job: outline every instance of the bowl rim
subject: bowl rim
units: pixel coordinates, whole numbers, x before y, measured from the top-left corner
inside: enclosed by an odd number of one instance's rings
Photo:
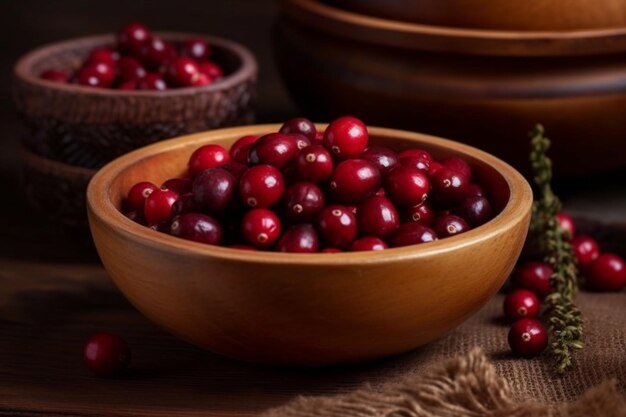
[[[275,131],[280,128],[281,124],[263,124],[214,130],[182,136],[153,144],[128,153],[112,161],[99,170],[90,181],[87,190],[87,203],[89,222],[93,232],[94,217],[123,237],[156,250],[165,250],[231,261],[261,264],[287,264],[303,266],[324,266],[381,264],[403,260],[421,258],[448,252],[491,239],[506,230],[513,227],[529,214],[532,203],[532,191],[526,179],[510,165],[496,157],[474,147],[450,140],[414,132],[385,128],[367,127],[371,136],[390,136],[401,139],[418,139],[424,143],[452,149],[480,160],[498,171],[509,188],[509,200],[498,215],[485,224],[461,234],[432,242],[376,251],[304,254],[260,251],[250,251],[206,244],[183,239],[155,231],[129,219],[115,207],[108,197],[108,191],[113,180],[128,167],[140,161],[159,154],[206,143],[216,140]],[[327,125],[317,124],[318,129],[323,129]]]
[[[183,32],[161,31],[153,33],[167,40],[182,40],[186,38],[197,37],[210,41],[209,43],[230,51],[239,57],[241,64],[239,68],[231,74],[223,77],[212,83],[204,86],[175,88],[162,91],[124,90],[84,86],[76,84],[60,83],[40,78],[31,71],[32,66],[42,58],[69,49],[84,45],[95,46],[99,44],[113,44],[115,40],[115,34],[103,34],[72,38],[42,45],[26,53],[19,58],[14,67],[14,76],[23,81],[41,87],[71,93],[116,97],[166,97],[192,95],[199,93],[210,93],[233,87],[255,76],[258,71],[258,64],[252,52],[245,46],[233,40],[206,34]]]

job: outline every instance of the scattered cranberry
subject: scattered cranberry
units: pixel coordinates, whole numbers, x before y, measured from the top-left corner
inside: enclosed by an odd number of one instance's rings
[[[175,217],[172,221],[170,227],[170,233],[171,235],[198,242],[214,245],[218,245],[222,239],[222,229],[219,223],[213,218],[204,214],[194,213],[186,213]]]
[[[546,330],[542,324],[537,320],[529,318],[524,318],[514,323],[509,332],[508,337],[509,346],[514,354],[529,358],[539,355],[546,347],[548,342],[548,338]]]
[[[325,206],[325,198],[321,189],[313,183],[300,182],[289,186],[285,192],[283,199],[284,203],[284,212],[286,219],[294,223],[300,223],[309,222],[315,219],[317,215]]]
[[[312,145],[299,150],[296,161],[296,171],[299,178],[303,180],[318,183],[323,182],[329,179],[333,171],[333,161],[331,156],[325,148],[319,145]]]
[[[267,247],[273,244],[279,238],[281,231],[281,224],[277,215],[270,210],[263,208],[257,208],[249,211],[243,216],[241,227],[241,231],[247,242],[257,247]]]
[[[306,136],[309,140],[313,141],[315,140],[317,131],[315,125],[309,120],[305,118],[297,117],[289,120],[283,124],[279,131],[281,133],[287,134],[296,133],[302,134]]]
[[[534,292],[524,289],[518,289],[508,294],[505,298],[503,307],[505,317],[508,321],[513,322],[523,318],[534,318],[538,316],[540,309],[540,301]]]
[[[389,247],[387,245],[384,241],[377,237],[366,236],[356,240],[349,246],[349,251],[362,251],[383,250]]]
[[[61,83],[67,83],[69,80],[69,75],[65,71],[50,69],[44,71],[40,74],[40,78],[50,81]]]
[[[173,191],[158,189],[149,194],[146,199],[144,209],[144,217],[149,224],[155,224],[170,220],[172,216],[172,207],[176,200],[178,199],[179,195]]]
[[[404,223],[387,237],[387,241],[391,247],[399,247],[430,242],[437,240],[437,236],[435,232],[428,227],[418,223]]]
[[[366,148],[368,144],[368,134],[367,129],[364,123],[355,117],[346,116],[335,120],[329,124],[324,134],[324,145],[333,155],[344,159],[358,157]]]
[[[85,345],[83,354],[85,363],[88,369],[95,375],[101,377],[109,377],[118,375],[127,368],[130,362],[131,354],[129,346],[120,336],[109,333],[98,333],[91,337]]]
[[[574,221],[570,215],[564,212],[560,212],[556,214],[556,218],[561,228],[567,232],[569,239],[574,238],[576,229]]]
[[[457,216],[450,214],[444,214],[436,220],[434,225],[434,229],[438,237],[446,237],[453,236],[458,234],[463,233],[469,230],[469,225],[461,218]]]
[[[190,174],[194,176],[207,169],[211,168],[215,168],[229,163],[230,159],[229,152],[222,146],[214,144],[208,144],[210,145],[205,145],[195,150],[192,154],[189,160],[188,167]]]
[[[318,218],[318,227],[322,240],[328,245],[334,247],[342,248],[351,244],[355,237],[357,232],[357,222],[355,217],[351,210],[347,207],[339,205],[330,205],[323,209]]]
[[[421,204],[427,199],[430,187],[430,183],[427,175],[417,168],[404,166],[399,166],[391,171],[385,178],[385,190],[390,199],[397,205],[402,207],[413,206]]]
[[[128,193],[127,197],[127,201],[133,209],[143,211],[146,199],[152,192],[158,189],[156,185],[150,182],[142,181],[132,186]]]
[[[143,78],[138,81],[138,87],[140,90],[161,91],[167,90],[167,85],[164,79],[161,74],[157,73],[147,73]]]
[[[379,146],[371,146],[362,154],[361,158],[375,165],[383,176],[385,175],[399,165],[399,158],[397,153],[387,147]]]
[[[233,174],[222,168],[212,168],[204,171],[199,175],[195,179],[192,186],[192,191],[197,205],[208,213],[214,215],[218,215],[224,213],[232,203],[236,192],[237,184],[237,180]]]
[[[272,165],[257,165],[248,169],[243,175],[240,180],[239,187],[239,192],[242,202],[249,207],[271,207],[280,201],[283,195],[285,188],[284,179],[280,171]]]
[[[587,266],[586,275],[587,284],[591,289],[599,291],[620,291],[626,284],[626,265],[623,259],[617,255],[610,253],[604,253],[599,256]]]
[[[239,163],[246,164],[248,159],[248,154],[252,146],[256,141],[259,137],[255,135],[248,135],[240,138],[232,145],[229,152],[231,160]]]
[[[282,168],[295,159],[299,150],[295,138],[286,134],[278,133],[272,133],[260,137],[252,146],[248,155],[248,163],[252,165],[263,164],[271,165],[278,168]]]
[[[319,247],[319,239],[315,228],[309,224],[299,224],[291,227],[285,232],[278,242],[277,249],[280,252],[307,253],[314,253],[318,251]]]
[[[359,230],[362,234],[377,237],[382,237],[387,235],[397,228],[400,224],[398,212],[392,202],[384,196],[372,196],[362,203],[357,212],[357,217]]]
[[[553,273],[553,269],[549,264],[542,262],[527,262],[518,268],[514,276],[515,287],[527,289],[537,294],[542,297],[545,297],[551,293],[550,278]]]
[[[587,235],[579,235],[572,239],[571,242],[572,248],[577,259],[579,267],[585,267],[591,263],[600,256],[600,249],[598,243],[594,239]]]
[[[189,38],[182,43],[181,51],[182,55],[192,58],[196,61],[200,62],[208,60],[210,53],[210,47],[209,43],[205,40],[201,38]]]
[[[340,163],[333,172],[329,186],[332,194],[338,201],[347,204],[359,203],[376,192],[380,186],[380,174],[375,165],[367,161],[360,159],[349,159]]]

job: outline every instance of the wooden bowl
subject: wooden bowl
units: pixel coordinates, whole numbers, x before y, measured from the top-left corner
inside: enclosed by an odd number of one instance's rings
[[[131,186],[141,180],[161,181],[184,173],[188,156],[200,145],[215,143],[227,146],[240,136],[276,131],[280,125],[262,125],[200,133],[155,144],[123,156],[104,167],[93,177],[87,192],[89,220],[94,241],[107,271],[122,292],[147,317],[182,338],[219,354],[248,361],[276,364],[314,365],[361,361],[404,352],[440,337],[472,315],[494,295],[506,279],[521,251],[528,228],[532,197],[529,185],[513,168],[489,154],[462,144],[416,133],[378,128],[370,128],[371,142],[399,149],[416,146],[428,149],[435,157],[460,156],[466,159],[486,188],[498,214],[492,221],[461,235],[425,244],[374,252],[327,254],[296,254],[245,251],[201,244],[156,232],[133,222],[119,212],[122,200]]]

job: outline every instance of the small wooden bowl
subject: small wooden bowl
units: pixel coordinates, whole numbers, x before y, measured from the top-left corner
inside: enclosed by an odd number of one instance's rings
[[[91,181],[87,194],[89,221],[95,244],[106,269],[121,291],[147,317],[182,338],[217,353],[244,360],[264,363],[314,365],[361,361],[404,352],[440,337],[480,309],[499,289],[509,274],[521,251],[528,228],[532,199],[531,189],[522,176],[506,163],[482,151],[459,143],[411,132],[377,128],[370,128],[371,142],[399,149],[417,146],[431,151],[435,157],[460,156],[467,160],[486,189],[499,214],[486,224],[461,235],[425,244],[374,252],[328,254],[299,254],[245,251],[196,243],[153,231],[128,219],[119,211],[124,197],[132,185],[143,179],[159,183],[167,178],[183,174],[189,155],[200,145],[215,143],[227,146],[240,136],[276,131],[280,125],[261,125],[200,133],[159,143],[125,155],[102,168]]]

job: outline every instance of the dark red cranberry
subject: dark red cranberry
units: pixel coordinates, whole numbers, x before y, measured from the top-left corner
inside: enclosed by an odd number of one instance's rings
[[[69,75],[65,71],[59,70],[49,69],[40,73],[40,78],[46,80],[61,83],[67,83],[69,80]]]
[[[431,176],[431,180],[433,195],[433,199],[439,204],[446,207],[453,207],[461,203],[465,197],[468,183],[468,179],[457,171],[444,167]]]
[[[446,159],[441,162],[444,167],[456,172],[460,174],[465,177],[469,181],[472,177],[472,172],[471,168],[467,162],[463,159],[458,157],[453,157]]]
[[[168,87],[167,84],[160,73],[147,73],[143,78],[139,80],[138,87],[141,90],[158,91],[162,91],[167,90]]]
[[[86,342],[83,353],[85,365],[95,375],[99,377],[108,377],[117,375],[121,373],[129,366],[131,357],[131,352],[129,347],[125,340],[118,335],[103,332],[94,335]]]
[[[536,262],[533,261],[525,263],[518,268],[514,276],[514,283],[516,287],[528,289],[543,298],[550,294],[552,290],[550,283],[550,278],[553,273],[553,268],[548,264],[544,262]]]
[[[333,161],[331,155],[323,146],[317,145],[312,145],[300,150],[297,155],[296,162],[296,169],[297,175],[300,179],[316,183],[320,183],[329,179],[333,171]]]
[[[87,66],[88,65],[100,63],[105,63],[114,66],[120,58],[119,54],[118,52],[108,48],[94,48],[89,54],[85,62]]]
[[[374,164],[383,176],[399,165],[399,159],[397,153],[387,147],[379,146],[369,146],[362,155],[361,158]]]
[[[170,230],[170,224],[169,220],[157,223],[149,224],[148,227],[149,228],[157,232],[162,233],[169,234]]]
[[[357,212],[358,227],[361,234],[377,237],[384,237],[399,226],[399,216],[396,208],[390,200],[383,196],[372,196],[364,201],[360,206]]]
[[[548,339],[547,332],[543,325],[537,320],[528,318],[524,318],[514,323],[509,332],[508,337],[508,343],[513,353],[520,356],[529,358],[539,355],[546,347],[548,343]]]
[[[143,210],[132,210],[124,213],[125,216],[134,222],[143,225],[145,225],[145,219],[143,215]]]
[[[333,156],[343,159],[358,157],[366,148],[368,144],[368,133],[367,128],[363,122],[355,117],[346,116],[337,119],[330,123],[326,129],[324,135],[324,146],[330,151]]]
[[[465,220],[455,215],[449,214],[444,214],[438,218],[435,222],[434,227],[435,232],[439,238],[449,237],[455,235],[463,233],[471,229]]]
[[[399,159],[401,165],[406,166],[413,167],[418,169],[426,173],[430,173],[430,165],[431,161],[427,160],[422,157],[412,156],[404,156]]]
[[[181,54],[188,57],[192,58],[196,61],[200,62],[208,60],[211,50],[209,43],[204,38],[189,38],[182,42],[181,49]]]
[[[192,191],[197,205],[206,212],[213,215],[218,215],[224,213],[230,206],[233,201],[236,191],[237,185],[237,181],[234,175],[222,168],[215,168],[203,171],[193,182]]]
[[[131,23],[120,29],[117,33],[117,46],[121,52],[135,54],[139,53],[143,44],[152,38],[150,31],[146,26],[139,23]]]
[[[261,137],[251,146],[248,156],[248,161],[250,165],[266,164],[274,166],[278,168],[282,168],[295,159],[299,150],[295,138],[286,134],[278,133],[271,133]]]
[[[578,262],[578,266],[584,267],[588,265],[600,256],[600,248],[597,242],[591,237],[587,235],[579,235],[571,240],[571,245]]]
[[[302,149],[311,145],[311,143],[310,139],[306,136],[302,134],[298,133],[288,133],[290,134],[286,134],[291,137],[295,140],[298,151]]]
[[[194,241],[213,245],[217,245],[221,242],[223,234],[221,226],[218,221],[211,217],[200,213],[187,213],[176,216],[172,221],[170,227],[170,234],[181,238]]]
[[[215,144],[209,144],[200,147],[193,152],[189,159],[188,166],[189,173],[194,176],[207,169],[219,167],[230,162],[229,152],[222,146]]]
[[[80,69],[77,74],[76,80],[79,85],[101,88],[105,88],[110,86],[110,83],[103,77],[101,72],[97,66],[90,66]]]
[[[430,242],[437,240],[437,236],[431,228],[418,223],[406,223],[401,225],[387,237],[387,241],[390,247],[399,247]]]
[[[231,160],[239,163],[246,164],[248,160],[248,155],[249,151],[254,143],[256,142],[259,137],[255,135],[248,135],[240,138],[234,142],[229,151]]]
[[[454,212],[468,222],[472,227],[476,227],[485,223],[492,218],[493,212],[491,205],[485,197],[475,195],[473,196],[465,197],[460,206],[454,210]]]
[[[433,162],[433,158],[431,154],[423,149],[417,148],[411,148],[403,151],[398,154],[399,159],[401,160],[403,159],[416,158],[426,162],[428,165]]]
[[[246,171],[250,168],[246,165],[241,163],[235,162],[230,162],[229,164],[223,165],[219,168],[222,168],[233,174],[237,181],[238,182]]]
[[[597,291],[620,291],[626,284],[626,265],[623,259],[617,255],[610,253],[604,253],[590,263],[586,271],[586,278],[588,287]]]
[[[174,58],[169,64],[168,71],[169,80],[175,85],[181,87],[187,87],[192,86],[200,74],[198,66],[195,61],[187,57]]]
[[[285,188],[285,184],[283,176],[279,170],[273,166],[269,165],[258,165],[250,168],[242,175],[239,184],[239,192],[241,200],[247,207],[262,207],[260,208],[270,207],[278,203],[283,196]]]
[[[194,193],[189,192],[184,194],[180,195],[179,199],[173,204],[172,208],[172,212],[174,216],[187,213],[198,212],[200,208],[196,202]]]
[[[429,175],[432,175],[438,171],[443,168],[443,165],[438,162],[433,160],[433,161],[430,162],[429,167],[429,172],[428,170]]]
[[[176,192],[169,190],[156,189],[147,196],[144,207],[144,216],[148,224],[155,224],[171,220],[172,214],[172,206],[179,197],[179,196]]]
[[[136,80],[133,80],[129,81],[124,81],[118,84],[117,87],[118,90],[129,91],[137,90],[139,88],[139,84]]]
[[[303,134],[311,141],[315,140],[317,131],[315,125],[309,120],[305,118],[299,117],[297,118],[293,118],[285,122],[281,127],[279,131],[281,133],[287,134],[296,133]]]
[[[338,164],[331,176],[331,180],[329,186],[332,194],[337,201],[347,204],[359,203],[370,196],[374,195],[379,188],[381,183],[380,173],[373,163],[361,159],[348,159]]]
[[[304,253],[316,253],[319,249],[319,240],[318,235],[314,227],[309,224],[301,224],[293,226],[286,231],[280,239],[276,247],[277,251],[281,252]]]
[[[337,205],[330,205],[323,209],[318,218],[317,226],[323,241],[329,246],[343,248],[351,244],[355,237],[357,232],[357,222],[355,217],[348,207]]]
[[[145,69],[138,60],[132,57],[121,57],[117,64],[119,76],[122,81],[136,81],[140,80],[145,77],[147,73]]]
[[[192,180],[188,178],[172,178],[167,180],[162,184],[161,188],[165,189],[169,189],[176,192],[177,194],[182,195],[191,192],[192,188]]]
[[[199,72],[205,75],[211,79],[214,80],[218,79],[224,76],[223,68],[214,62],[207,61],[209,62],[202,62],[198,64]]]
[[[325,248],[320,251],[322,253],[339,253],[343,252],[342,250],[338,248],[328,247],[329,248]]]
[[[194,87],[199,87],[208,85],[213,83],[213,79],[210,78],[204,74],[200,73],[199,73],[197,78],[195,80],[192,85]]]
[[[481,185],[475,183],[471,183],[467,186],[466,191],[466,198],[475,197],[486,197],[485,191],[484,190]]]
[[[564,212],[560,212],[556,214],[556,218],[561,228],[567,232],[569,240],[575,236],[576,227],[572,217],[568,214]]]
[[[176,57],[176,51],[172,44],[163,40],[158,37],[154,37],[143,44],[140,54],[141,60],[146,67],[156,70],[163,68],[170,62],[172,62]]]
[[[257,247],[267,247],[272,245],[279,237],[281,233],[281,224],[279,218],[273,211],[263,208],[257,208],[249,211],[243,217],[241,225],[241,231],[243,236],[247,242]]]
[[[388,247],[386,243],[378,237],[373,237],[367,236],[356,240],[349,246],[349,251],[361,251],[382,250]]]
[[[385,179],[384,187],[387,195],[397,206],[406,207],[410,207],[421,204],[427,199],[430,187],[430,183],[426,174],[417,168],[404,166],[399,166],[388,173]]]
[[[433,224],[436,217],[436,212],[428,202],[423,203],[418,205],[404,209],[402,215],[401,220],[404,222],[414,222],[422,224],[429,227]]]
[[[504,315],[507,321],[513,322],[523,318],[534,318],[538,316],[540,309],[540,300],[534,292],[524,289],[517,289],[508,294],[505,298],[503,306],[504,311]]]
[[[146,199],[151,193],[159,188],[155,184],[146,181],[142,181],[132,186],[128,193],[127,198],[128,203],[133,209],[143,211]]]
[[[312,183],[302,182],[298,182],[288,187],[283,198],[283,209],[286,219],[294,223],[303,223],[312,221],[323,208],[325,205],[325,198],[321,189],[316,185]]]

